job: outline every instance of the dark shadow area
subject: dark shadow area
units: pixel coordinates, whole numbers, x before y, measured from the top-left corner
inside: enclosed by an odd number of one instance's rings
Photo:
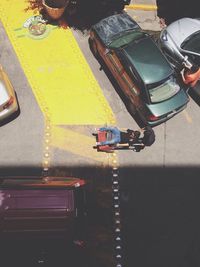
[[[88,30],[89,30],[92,25],[96,23],[102,19],[115,13],[121,12],[124,8],[125,4],[123,0],[83,0],[76,0],[75,2],[71,1],[65,12],[63,16],[63,19],[67,21],[68,26],[81,31]]]
[[[111,196],[110,192],[111,186],[110,171],[105,171],[110,175],[106,177],[104,171],[98,176],[97,174],[99,170],[95,172],[95,168],[82,168],[80,169],[81,176],[85,178],[88,183],[86,190],[86,212],[87,216],[76,222],[75,226],[75,240],[84,240],[84,245],[82,246],[74,245],[73,242],[69,242],[68,238],[60,237],[60,232],[62,232],[58,224],[58,232],[54,239],[51,234],[43,232],[39,233],[24,233],[23,238],[15,233],[9,235],[5,233],[10,238],[0,238],[0,254],[2,266],[23,266],[21,267],[30,266],[60,266],[69,266],[76,267],[80,266],[87,267],[108,267],[113,266],[112,247],[112,214],[110,210],[111,204]],[[2,213],[0,211],[0,233],[4,227],[1,218]],[[14,176],[14,171],[17,171],[17,175],[23,172],[14,168],[12,173]],[[72,170],[71,170],[73,177],[80,172],[73,172]],[[3,196],[3,190],[1,189],[0,196]],[[28,172],[31,169],[24,169]],[[40,179],[40,177],[35,177],[36,179]],[[24,175],[22,178],[27,179]],[[33,177],[27,176],[28,179]],[[90,179],[92,175],[94,179]],[[48,221],[44,222],[48,225]],[[55,224],[53,228],[57,228]],[[79,217],[80,215],[80,208],[79,210]],[[6,168],[4,170],[6,174]]]
[[[89,30],[92,25],[96,23],[100,20],[104,18],[117,12],[121,12],[124,8],[125,2],[127,3],[130,1],[118,0],[71,0],[67,6],[63,15],[59,20],[52,20],[46,13],[43,7],[41,0],[29,0],[26,10],[39,10],[43,17],[48,20],[48,23],[53,24],[57,24],[60,26],[65,28],[68,27],[84,32],[85,30]]]
[[[123,245],[123,252],[124,266],[130,267],[135,266],[142,267],[146,266],[179,267],[196,267],[200,265],[200,217],[199,213],[200,195],[200,183],[199,174],[200,168],[183,166],[171,168],[153,168],[146,166],[139,168],[120,168],[119,173],[120,180],[121,204],[121,221]],[[70,247],[61,240],[53,241],[44,240],[39,242],[29,240],[26,244],[14,242],[1,244],[1,262],[6,261],[3,266],[39,266],[63,266],[104,267],[114,266],[112,231],[113,231],[112,214],[112,180],[111,170],[108,170],[102,175],[101,171],[87,167],[79,170],[83,177],[87,179],[91,182],[92,186],[89,191],[87,198],[88,217],[86,234],[86,245],[82,248],[71,245]],[[6,265],[7,262],[11,262],[13,264]]]
[[[4,245],[0,247],[1,251],[1,262],[2,266],[7,267],[19,266],[23,267],[27,266],[31,267],[38,266],[44,266],[53,267],[57,266],[62,267],[66,266],[75,267],[81,266],[86,267],[101,266],[100,263],[96,263],[92,255],[86,252],[85,248],[83,248],[73,245],[66,244],[62,241],[48,240],[37,240],[39,241],[25,242],[21,241],[20,242],[15,241],[4,243]]]
[[[157,5],[157,13],[158,17],[163,18],[164,18],[167,25],[177,20],[185,17],[198,18],[199,16],[199,12],[200,4],[199,0],[192,0],[189,2],[186,0],[176,0],[174,1],[170,0],[166,1],[160,0],[158,0],[156,1]]]
[[[194,88],[190,88],[189,92],[188,92],[190,96],[199,107],[200,105],[200,82],[199,80]]]
[[[26,166],[14,167],[8,166],[10,167],[2,167],[1,165],[0,172],[0,178],[5,177],[14,176],[18,176],[27,177],[25,176],[31,177],[29,176],[41,177],[42,173],[42,166],[40,167]]]
[[[20,107],[18,110],[6,119],[0,122],[0,127],[5,126],[3,125],[7,124],[12,121],[16,119],[20,114]]]
[[[169,266],[176,267],[196,267],[200,265],[200,231],[199,227],[200,219],[199,208],[200,200],[199,189],[200,191],[199,168],[193,168],[181,167],[179,168],[165,168],[125,169],[121,170],[120,175],[121,179],[122,229],[122,234],[124,242],[124,252],[125,266],[136,266],[140,267],[147,266],[160,266],[165,267]]]
[[[124,5],[122,0],[87,0],[83,1],[81,0],[77,0],[76,3],[71,2],[67,8],[63,16],[63,19],[65,19],[69,27],[80,30],[80,31],[89,30],[91,26],[99,21],[104,18],[115,13],[116,12],[120,12],[124,9]]]

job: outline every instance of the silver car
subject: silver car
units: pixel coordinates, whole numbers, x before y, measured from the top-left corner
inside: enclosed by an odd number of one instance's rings
[[[7,119],[11,117],[11,116],[19,111],[19,107],[17,101],[15,92],[11,83],[5,71],[4,71],[2,66],[0,64],[0,124]]]
[[[161,31],[159,42],[161,48],[173,66],[178,70],[183,69],[183,62],[190,64],[196,64],[200,66],[200,19],[182,18],[172,23]]]

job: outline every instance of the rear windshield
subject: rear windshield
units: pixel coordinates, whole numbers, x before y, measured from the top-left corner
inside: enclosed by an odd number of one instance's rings
[[[170,76],[169,78],[161,83],[157,84],[153,84],[147,85],[148,90],[149,88],[149,92],[150,98],[152,103],[156,103],[164,101],[170,98],[176,94],[180,89],[180,86],[178,85],[176,80],[174,76]]]
[[[117,37],[114,41],[113,40],[109,46],[111,48],[117,48],[125,46],[131,42],[137,39],[139,39],[146,36],[145,35],[143,32],[134,31],[132,31],[128,33],[126,35],[124,31],[124,34],[119,36],[118,35],[118,39]]]
[[[149,37],[145,37],[147,38],[140,38],[139,40],[132,42],[128,45],[123,48],[124,54],[125,52],[125,57],[127,57],[129,61],[135,68],[145,84],[153,84],[162,81],[171,75],[173,71],[169,63],[163,54],[152,39]]]

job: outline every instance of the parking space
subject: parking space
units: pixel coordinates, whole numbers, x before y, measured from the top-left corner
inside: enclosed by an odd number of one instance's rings
[[[15,5],[12,0],[2,0],[0,5],[3,16],[3,23],[7,31],[7,37],[2,24],[0,28],[0,47],[1,61],[15,86],[21,109],[21,115],[15,120],[0,128],[0,149],[4,152],[0,154],[0,176],[14,174],[27,175],[25,174],[43,175],[45,169],[49,175],[61,176],[72,175],[91,179],[94,184],[103,184],[103,189],[98,192],[103,197],[102,206],[96,211],[99,222],[92,221],[91,231],[95,232],[94,243],[94,258],[84,258],[89,255],[75,249],[71,255],[74,265],[93,266],[99,256],[102,260],[98,264],[105,267],[113,260],[110,243],[106,241],[111,237],[111,232],[102,234],[106,227],[106,222],[111,228],[111,199],[104,199],[105,192],[111,194],[111,169],[113,162],[117,162],[122,183],[122,204],[124,233],[126,238],[124,245],[127,259],[139,266],[149,265],[166,266],[191,266],[193,261],[198,262],[198,230],[195,238],[195,229],[198,229],[199,216],[197,211],[199,200],[198,194],[199,184],[198,180],[200,149],[198,138],[200,131],[199,117],[200,111],[199,105],[191,98],[186,109],[166,122],[154,128],[156,136],[156,143],[151,147],[147,147],[139,153],[131,151],[121,151],[116,153],[114,157],[108,154],[97,152],[93,147],[95,140],[92,133],[96,127],[107,125],[115,125],[121,128],[139,129],[139,125],[126,108],[126,102],[112,77],[103,70],[91,51],[88,42],[89,32],[72,29],[64,30],[54,26],[46,32],[44,39],[38,40],[30,37],[23,25],[33,14],[22,12],[23,17],[12,19],[17,7],[20,12],[24,9],[23,1]],[[155,10],[147,11],[143,10],[137,11],[127,7],[126,11],[145,29],[158,33],[160,29]],[[67,256],[62,253],[48,258],[56,263],[61,257],[67,262]],[[188,265],[184,265],[185,253],[189,256]],[[34,261],[40,259],[41,255],[33,255]],[[99,211],[106,210],[105,218]],[[155,5],[155,0],[149,1],[149,5]],[[2,3],[8,8],[2,11]],[[162,264],[162,259],[166,259],[166,265]],[[184,219],[186,223],[179,227]],[[73,261],[73,257],[77,257],[77,262]],[[142,0],[138,4],[146,4]],[[190,215],[185,217],[185,211]],[[95,229],[102,230],[100,234]],[[157,258],[157,250],[160,254]],[[5,12],[9,14],[7,18]],[[12,46],[8,38],[12,41]]]

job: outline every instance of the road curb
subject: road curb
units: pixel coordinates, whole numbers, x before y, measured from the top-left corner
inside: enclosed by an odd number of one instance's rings
[[[132,4],[130,5],[126,5],[125,8],[128,9],[142,10],[147,11],[155,11],[157,10],[157,6],[155,5],[139,4]]]

